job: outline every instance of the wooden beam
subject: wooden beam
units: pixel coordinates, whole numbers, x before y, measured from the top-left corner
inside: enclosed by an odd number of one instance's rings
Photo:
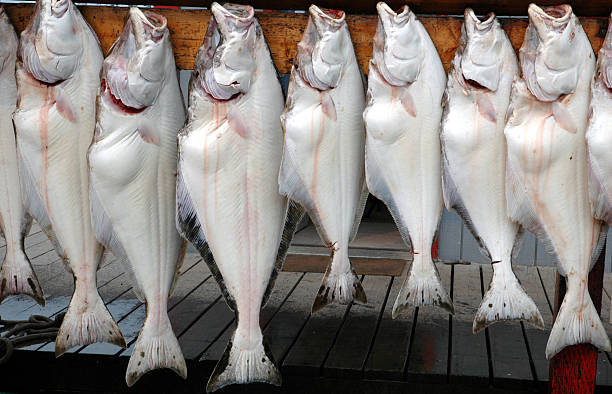
[[[349,258],[357,275],[363,275],[401,276],[404,268],[406,264],[406,260],[384,258],[354,257]],[[324,273],[330,263],[330,259],[329,255],[322,255],[288,254],[283,266],[282,270],[286,272],[303,272]]]
[[[597,348],[590,344],[577,344],[565,348],[551,359],[549,374],[550,380],[549,393],[554,394],[577,393],[593,393],[595,390],[598,352]],[[590,272],[588,282],[590,296],[598,313],[601,313],[605,253],[605,245],[596,263]],[[566,292],[566,283],[564,278],[557,273],[555,299],[555,319]]]
[[[273,11],[256,13],[264,32],[277,68],[282,73],[289,73],[294,58],[297,44],[301,38],[307,19],[307,14],[287,13]],[[209,10],[189,10],[157,9],[156,11],[167,18],[175,53],[177,66],[182,69],[193,69],[195,56],[204,36],[210,16]],[[98,35],[105,54],[122,30],[125,16],[127,12],[127,8],[92,6],[79,7],[85,18]],[[459,42],[462,18],[438,16],[420,18],[435,43],[445,68],[447,71]],[[359,62],[363,71],[367,73],[372,51],[372,39],[376,29],[377,19],[376,15],[348,15],[347,20]],[[607,18],[581,18],[581,24],[588,35],[595,52],[599,50],[606,32]],[[32,4],[5,4],[5,8],[19,33],[24,29],[30,17],[32,10]],[[522,42],[527,19],[500,19],[514,47],[517,51]],[[435,3],[438,12],[445,10],[444,6],[448,1]],[[286,5],[287,8],[298,8],[296,0]],[[605,16],[611,6],[606,2],[607,12],[597,14]],[[515,3],[508,0],[501,3],[510,5]],[[584,2],[586,7],[593,2]],[[337,4],[349,3],[343,0]],[[426,5],[425,1],[415,3]]]
[[[494,12],[499,15],[512,16],[526,15],[527,9],[532,0],[488,0],[470,1],[448,0],[429,1],[425,0],[386,0],[387,4],[396,10],[408,2],[413,11],[422,14],[462,15],[465,8],[470,7],[474,9],[477,14],[485,14],[489,12]],[[316,4],[321,7],[340,9],[350,13],[375,13],[375,8],[378,0],[316,0]],[[208,7],[213,1],[189,0],[87,0],[88,3],[117,4],[139,5],[141,4],[171,6]],[[607,16],[611,12],[609,0],[592,0],[586,1],[574,0],[564,2],[572,5],[576,14],[582,16]],[[309,0],[252,0],[247,2],[258,9],[283,10],[306,10],[313,1]],[[558,5],[560,0],[541,0],[536,3],[541,6],[548,5]]]

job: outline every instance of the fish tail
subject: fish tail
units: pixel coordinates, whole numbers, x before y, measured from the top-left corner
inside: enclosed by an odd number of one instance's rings
[[[160,317],[162,321],[158,322],[146,319],[140,332],[129,361],[126,373],[126,383],[130,387],[143,375],[147,372],[155,369],[166,368],[171,369],[184,379],[187,379],[187,367],[180,346],[171,326],[167,313],[163,312]]]
[[[542,317],[534,301],[530,298],[514,275],[509,267],[494,268],[493,276],[489,288],[485,294],[479,308],[476,313],[473,324],[473,334],[477,333],[491,324],[497,321],[510,320],[520,320],[525,321],[541,329],[545,328]],[[504,262],[498,262],[499,266]],[[510,272],[504,271],[506,268]]]
[[[353,301],[357,301],[366,305],[367,301],[366,294],[358,277],[352,268],[348,256],[348,251],[344,252],[338,251],[333,254],[331,263],[327,269],[316,297],[311,308],[311,313],[314,313],[336,300],[341,304],[348,304]]]
[[[94,285],[92,285],[93,289],[89,289],[83,284],[76,280],[74,293],[56,338],[55,353],[56,357],[60,356],[68,350],[75,346],[81,346],[99,342],[107,342],[121,347],[126,348],[125,340],[117,324],[103,302]]]
[[[225,351],[215,368],[207,384],[206,391],[212,392],[231,384],[244,384],[258,382],[271,384],[276,386],[280,386],[282,382],[281,374],[269,349],[261,340],[254,346],[248,346],[248,348],[244,348],[236,343],[234,339],[239,335],[237,330],[229,341]]]
[[[609,338],[586,288],[586,283],[583,287],[583,294],[570,293],[569,284],[568,282],[568,291],[564,298],[551,331],[546,348],[546,358],[550,359],[564,348],[571,345],[582,343],[589,343],[604,351],[610,351],[611,347]]]
[[[454,306],[443,285],[434,263],[430,256],[415,255],[414,259],[407,276],[397,297],[392,312],[392,317],[396,318],[401,312],[409,307],[420,307],[429,305],[438,306],[454,315]]]
[[[0,269],[0,303],[8,296],[20,294],[24,294],[29,296],[42,306],[45,306],[45,299],[39,282],[29,259],[22,250],[17,250],[14,254],[7,250],[4,260]]]

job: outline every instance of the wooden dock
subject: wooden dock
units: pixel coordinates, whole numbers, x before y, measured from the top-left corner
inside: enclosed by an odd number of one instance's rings
[[[472,319],[492,274],[489,264],[437,264],[441,277],[455,304],[456,316],[451,316],[435,308],[412,309],[397,319],[391,319],[392,306],[403,280],[401,276],[376,274],[376,266],[358,265],[369,305],[330,305],[311,317],[310,307],[323,276],[319,272],[281,272],[270,300],[262,311],[261,322],[265,337],[283,373],[284,383],[280,389],[261,384],[223,389],[219,393],[244,392],[338,393],[349,392],[418,392],[435,388],[435,392],[530,392],[547,390],[548,368],[544,350],[552,321],[552,295],[556,271],[552,267],[516,266],[514,270],[527,291],[537,304],[546,322],[546,332],[517,322],[497,323],[477,335],[471,333]],[[176,289],[169,302],[169,315],[188,364],[188,380],[184,381],[171,371],[157,371],[147,374],[131,390],[126,387],[124,376],[129,356],[145,314],[145,306],[137,300],[131,290],[131,284],[121,265],[113,259],[106,259],[98,273],[99,291],[110,311],[118,322],[130,347],[126,350],[107,344],[96,344],[75,349],[55,360],[53,342],[16,351],[11,360],[0,368],[0,390],[17,392],[46,391],[163,392],[203,392],[206,381],[223,352],[235,325],[234,315],[226,305],[214,279],[198,255],[192,251],[186,257]],[[4,319],[25,319],[34,313],[52,317],[66,309],[72,292],[72,280],[48,240],[38,227],[33,228],[26,240],[27,250],[45,292],[47,304],[43,309],[27,297],[12,297],[0,304],[0,316]],[[405,259],[407,252],[392,224],[365,221],[351,250],[351,256],[386,255],[387,265]],[[313,259],[301,253],[324,254],[310,225],[297,234],[285,269],[295,271],[300,259]],[[603,391],[612,390],[612,370],[610,354],[602,352],[598,357],[597,388]],[[609,323],[611,275],[607,273],[603,302],[603,319],[609,334],[612,330]],[[373,242],[380,246],[382,241],[386,242],[378,253],[367,246]],[[316,264],[312,265],[306,271],[318,271]]]

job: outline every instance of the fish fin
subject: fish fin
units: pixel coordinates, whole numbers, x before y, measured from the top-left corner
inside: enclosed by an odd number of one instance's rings
[[[365,180],[365,176],[362,181],[362,188],[359,199],[358,204],[355,211],[353,226],[351,230],[351,234],[349,239],[351,243],[355,238],[356,238],[365,208],[369,194],[369,192]]]
[[[609,195],[604,183],[599,181],[602,179],[606,179],[598,163],[593,154],[589,151],[588,160],[589,194],[591,205],[592,213],[595,218],[599,220],[602,220],[608,223],[612,223],[612,207],[608,198]]]
[[[237,384],[245,384],[255,382],[259,382],[271,384],[277,386],[281,386],[282,378],[270,349],[262,342],[258,343],[254,348],[248,349],[241,349],[235,343],[234,339],[237,333],[235,331],[228,344],[224,353],[216,366],[207,383],[206,390],[209,393],[220,389],[228,385]]]
[[[403,89],[401,93],[400,94],[399,100],[403,107],[406,112],[411,116],[415,118],[416,118],[417,115],[416,110],[416,106],[413,98],[411,94],[409,89]]]
[[[179,163],[179,170],[177,176],[176,191],[176,224],[179,234],[193,244],[200,254],[218,283],[228,305],[232,310],[236,310],[235,302],[228,291],[210,248],[206,240],[206,236],[197,216],[197,213],[190,195],[188,188],[183,179]]]
[[[459,191],[453,180],[449,170],[450,167],[443,149],[442,159],[443,163],[442,168],[442,175],[443,197],[445,205],[448,210],[454,209],[461,218],[468,229],[478,244],[480,252],[489,259],[492,259],[490,254],[483,240],[479,235],[471,219],[468,211],[464,204]]]
[[[398,230],[405,243],[409,249],[412,249],[412,244],[408,229],[404,224],[404,220],[402,220],[402,216],[388,184],[386,174],[389,174],[381,169],[385,166],[381,166],[379,161],[377,155],[369,154],[366,145],[366,159],[365,161],[367,186],[369,190],[375,197],[384,202],[390,212]]]
[[[568,109],[563,104],[558,101],[553,101],[552,106],[552,111],[554,119],[562,128],[573,134],[576,134],[577,128],[575,124],[571,114]]]
[[[418,263],[422,266],[423,262],[418,260],[425,257],[420,257],[415,256],[406,278],[399,292],[393,307],[392,318],[398,317],[401,312],[411,306],[420,307],[429,305],[438,306],[454,315],[454,307],[453,302],[448,295],[442,283],[438,272],[433,261],[429,257],[431,268],[423,267],[418,267],[419,275],[413,275]]]
[[[30,297],[43,307],[45,306],[45,299],[39,281],[27,256],[20,248],[13,254],[6,253],[4,260],[0,268],[0,303],[7,297],[13,295],[24,294]]]
[[[593,246],[591,257],[591,262],[589,267],[589,271],[591,270],[597,261],[601,254],[605,245],[606,245],[608,231],[608,227],[605,223],[601,223],[599,230],[598,240]]]
[[[173,331],[167,313],[162,313],[164,317],[161,325],[151,323],[146,319],[140,332],[129,360],[125,379],[129,388],[143,375],[147,372],[156,369],[167,368],[172,370],[184,379],[187,379],[187,367],[178,341]]]
[[[274,267],[263,298],[261,308],[266,304],[274,286],[278,273],[281,269],[284,262],[291,242],[295,233],[297,227],[304,215],[304,210],[300,205],[290,199],[288,202],[288,207],[281,239]]]
[[[517,222],[537,237],[542,243],[546,251],[551,257],[561,274],[566,275],[563,271],[563,266],[559,263],[559,259],[544,226],[540,222],[536,214],[535,208],[527,194],[525,185],[522,183],[520,175],[514,169],[514,165],[512,156],[508,155],[506,170],[506,199],[509,218],[513,221]]]
[[[476,102],[478,111],[481,116],[491,122],[496,123],[497,119],[495,108],[488,94],[486,93],[479,93]]]
[[[333,268],[339,264],[334,264],[334,259],[348,258],[337,252],[333,256],[330,264],[327,269],[316,297],[311,308],[311,313],[315,313],[336,300],[341,304],[348,304],[354,301],[367,304],[367,298],[359,278],[352,268],[347,272],[335,273]]]
[[[590,343],[596,347],[604,351],[611,351],[610,340],[603,325],[587,290],[584,290],[584,297],[576,297],[568,302],[569,293],[566,293],[549,336],[546,349],[546,358],[549,360],[564,348],[571,345],[582,343]],[[579,305],[570,305],[571,302],[581,304]]]
[[[53,245],[58,255],[61,257],[65,256],[64,250],[59,243],[53,231],[51,223],[44,204],[36,187],[36,180],[25,163],[26,162],[19,148],[18,150],[20,182],[24,206],[29,215],[37,221],[41,228]],[[68,272],[72,273],[71,269],[64,259],[64,266]]]
[[[94,182],[90,182],[90,208],[92,224],[96,239],[109,250],[111,251],[116,258],[120,261],[132,284],[132,290],[141,302],[145,302],[144,294],[138,285],[135,274],[130,264],[126,253],[119,238],[114,231],[112,223],[95,189]]]
[[[336,122],[337,118],[337,113],[333,99],[330,94],[324,91],[320,92],[320,101],[321,109],[324,115],[332,121]]]
[[[533,300],[529,297],[517,279],[506,276],[496,274],[494,270],[491,282],[475,315],[473,323],[473,334],[477,333],[491,324],[497,321],[510,320],[521,320],[527,322],[540,329],[546,329],[541,315]]]
[[[57,358],[73,347],[78,346],[86,345],[98,342],[107,342],[121,347],[126,348],[126,342],[117,324],[106,307],[99,294],[96,290],[91,291],[80,285],[77,279],[75,283],[75,291],[69,305],[57,335],[55,343],[55,354]]]

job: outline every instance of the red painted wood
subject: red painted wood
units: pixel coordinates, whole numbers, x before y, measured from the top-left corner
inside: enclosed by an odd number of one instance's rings
[[[565,348],[550,360],[549,373],[549,393],[555,394],[593,393],[595,390],[598,350],[589,344],[579,344]],[[589,292],[597,311],[601,312],[605,250],[605,246],[589,275]],[[565,279],[557,274],[555,298],[555,318],[565,294],[566,288]]]

